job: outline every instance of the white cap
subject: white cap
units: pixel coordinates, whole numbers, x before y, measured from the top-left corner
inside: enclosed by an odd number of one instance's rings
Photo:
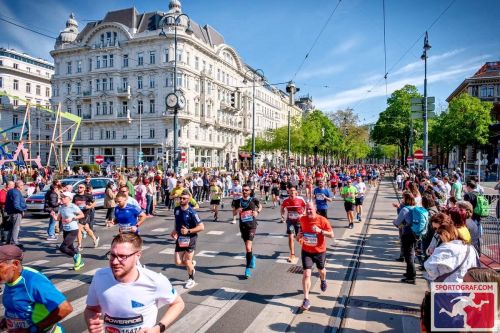
[[[74,195],[72,192],[66,191],[64,192],[62,192],[61,195],[62,197],[66,197],[73,198],[73,194]]]

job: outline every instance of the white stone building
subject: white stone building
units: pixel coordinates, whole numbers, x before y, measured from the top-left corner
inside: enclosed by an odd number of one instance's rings
[[[26,143],[25,148],[31,148],[32,159],[39,155],[44,165],[47,159],[51,132],[48,122],[51,114],[41,110],[35,106],[41,106],[45,108],[50,108],[50,99],[52,91],[50,80],[54,72],[54,65],[49,62],[12,49],[0,48],[0,91],[19,98],[0,97],[0,154],[7,152],[13,152],[21,138],[27,143],[28,137],[28,131],[26,127],[22,137],[21,132],[26,110],[25,101],[30,101],[31,107],[30,125],[31,145]]]
[[[72,14],[51,53],[55,62],[55,74],[52,81],[54,92],[53,105],[61,104],[63,110],[79,115],[83,118],[81,130],[72,152],[72,160],[93,163],[95,155],[104,155],[105,160],[126,166],[135,166],[138,162],[139,151],[142,150],[145,161],[155,163],[162,160],[169,161],[173,145],[173,115],[166,110],[165,97],[173,91],[174,70],[174,25],[167,25],[164,30],[167,36],[160,36],[160,21],[166,15],[177,15],[181,13],[180,1],[171,0],[168,13],[159,12],[139,13],[133,8],[108,12],[102,20],[88,23],[82,31],[78,31],[78,25]],[[187,168],[198,166],[233,168],[233,164],[240,156],[239,149],[252,134],[252,76],[249,68],[235,51],[215,29],[208,25],[201,26],[191,20],[192,35],[186,34],[187,18],[183,15],[177,28],[177,87],[186,97],[186,108],[179,112],[179,144],[188,159],[180,166]],[[289,107],[292,117],[302,114],[301,108],[289,106],[287,94],[262,82],[256,82],[256,133],[286,125]]]

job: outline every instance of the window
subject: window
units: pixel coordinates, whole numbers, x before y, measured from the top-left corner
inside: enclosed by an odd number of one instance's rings
[[[122,89],[126,90],[127,88],[128,90],[128,78],[122,78]]]
[[[221,70],[219,69],[217,69],[217,80],[220,81],[221,74]]]
[[[36,95],[41,95],[41,86],[40,85],[36,85]]]
[[[72,62],[67,62],[67,74],[72,74]]]
[[[50,88],[46,87],[45,91],[45,95],[46,97],[50,97]]]
[[[165,128],[165,138],[168,138],[168,130],[169,129]]]
[[[139,52],[141,53],[138,53],[138,66],[142,66],[144,63],[144,56],[143,52]]]
[[[31,93],[31,83],[26,83],[26,93]]]
[[[189,67],[190,65],[190,52],[186,52],[186,62]]]
[[[489,97],[493,97],[494,95],[494,86],[488,86],[488,92],[487,96]]]
[[[18,141],[20,136],[19,133],[12,132],[12,141]]]
[[[13,106],[17,107],[19,104],[19,100],[18,99],[14,99],[13,102]]]
[[[81,105],[77,105],[77,116],[81,117],[82,115],[82,107]]]
[[[114,67],[114,55],[112,54],[110,55],[109,56],[109,67]]]
[[[182,56],[183,50],[179,49],[177,51],[177,60],[178,62],[182,62]]]
[[[100,115],[101,110],[100,106],[100,102],[96,102],[96,115]]]
[[[155,64],[156,56],[156,55],[155,51],[150,51],[150,64]]]
[[[96,79],[96,91],[100,91],[100,79]]]
[[[177,87],[182,87],[182,80],[183,82],[182,78],[183,78],[182,74],[178,73],[177,74]]]
[[[153,98],[151,101],[150,99],[149,108],[149,112],[151,113],[155,113],[155,101]]]
[[[79,60],[77,62],[77,73],[81,73],[82,71],[82,62],[83,61]]]
[[[102,81],[102,90],[105,91],[107,90],[107,78],[103,78]]]
[[[3,79],[4,78],[0,77],[0,87],[3,87]]]
[[[210,94],[212,93],[212,84],[211,82],[207,82],[207,94],[211,95]]]
[[[94,133],[93,128],[90,128],[89,133],[89,140],[93,140],[94,138]],[[91,147],[90,150],[93,151],[93,147],[92,149]],[[92,152],[91,156],[92,154],[93,156],[93,152]]]
[[[12,121],[13,119],[12,124],[13,126],[18,125],[18,121],[19,121],[18,115],[13,115]]]
[[[107,108],[107,102],[102,102],[102,114],[105,115],[109,112],[106,111],[108,111]]]
[[[96,56],[96,68],[99,69],[100,67],[101,62],[100,61],[100,56]]]
[[[77,92],[77,94],[81,94],[81,82],[77,82],[76,86]]]
[[[13,66],[14,69],[18,69],[18,64],[16,63],[14,63]]]
[[[66,86],[67,90],[67,93],[68,95],[71,94],[71,84],[69,83],[68,82]]]
[[[114,112],[114,106],[113,101],[110,101],[109,104],[109,110],[108,112],[111,116]]]
[[[124,54],[122,60],[123,58],[123,67],[128,67],[128,63],[129,57],[128,59],[128,54]]]
[[[137,79],[137,87],[138,89],[142,89],[143,87],[143,85],[142,76],[138,76]]]
[[[155,139],[155,130],[154,128],[150,128],[149,134],[149,138],[153,139],[154,137]]]
[[[70,114],[72,113],[72,109],[69,105],[67,108],[67,113],[71,113]]]
[[[109,78],[109,90],[113,90],[114,89],[113,78],[111,78],[113,77]]]
[[[196,77],[195,80],[195,90],[196,92],[200,92],[200,83],[198,79]]]
[[[128,115],[128,103],[127,101],[123,101],[122,104],[122,111],[121,116],[125,117],[126,116]]]
[[[107,55],[103,55],[102,58],[102,66],[103,68],[107,68],[108,66],[107,67],[108,63],[108,57]]]
[[[155,80],[154,76],[150,76],[149,79],[149,88],[155,88]]]
[[[92,58],[89,58],[88,61],[88,70],[89,72],[92,71]]]
[[[199,70],[199,57],[195,57],[195,70]]]
[[[142,100],[138,100],[138,108],[137,110],[138,114],[143,114],[143,102]]]
[[[195,104],[195,116],[199,116],[199,104],[197,101]]]

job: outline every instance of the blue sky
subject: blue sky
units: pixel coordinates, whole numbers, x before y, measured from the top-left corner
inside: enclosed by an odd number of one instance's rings
[[[271,84],[294,79],[300,90],[299,95],[310,93],[318,109],[332,111],[352,106],[363,124],[375,122],[386,106],[386,82],[384,78],[383,25],[382,0],[343,0],[299,72],[294,75],[339,0],[182,0],[183,11],[198,23],[211,25],[225,37],[226,43],[234,47],[245,62],[256,68],[262,69]],[[471,76],[485,61],[500,61],[500,25],[498,21],[500,0],[455,0],[450,8],[429,31],[429,38],[432,48],[429,52],[428,69],[428,95],[436,97],[436,107],[438,111],[446,108],[446,97],[467,77]],[[423,38],[417,41],[452,0],[386,0],[386,33],[388,78],[387,83],[388,94],[408,83],[416,85],[423,93],[423,62],[419,59],[422,52]],[[0,18],[8,18],[55,37],[63,28],[70,12],[74,12],[82,30],[87,20],[101,20],[107,11],[135,6],[139,12],[168,10],[168,0],[158,1],[149,0],[141,1],[111,0],[106,1],[0,0]],[[14,48],[51,61],[49,53],[55,41],[0,21],[0,46]],[[402,57],[415,42],[414,46]]]

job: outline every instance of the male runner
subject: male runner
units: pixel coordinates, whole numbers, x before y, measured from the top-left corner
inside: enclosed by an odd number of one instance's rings
[[[327,219],[322,216],[316,214],[316,208],[313,202],[308,202],[306,208],[306,215],[300,218],[300,231],[296,237],[302,247],[302,254],[301,252],[303,270],[304,270],[302,282],[303,286],[304,298],[302,305],[302,310],[308,310],[310,307],[309,293],[311,286],[311,272],[314,263],[318,270],[321,283],[320,288],[323,293],[327,289],[325,264],[326,262],[326,246],[325,237],[331,238],[335,237],[333,231]]]
[[[242,196],[242,187],[239,183],[239,179],[234,179],[233,184],[231,190],[231,195],[233,199],[231,205],[231,206],[233,210],[233,215],[232,224],[236,224],[236,218],[237,214],[235,204],[240,200]]]
[[[280,183],[279,188],[280,200],[280,204],[286,199],[287,199],[289,195],[288,190],[292,187],[292,183],[289,180],[287,175],[284,175]],[[280,222],[283,223],[285,222],[284,219],[281,219]]]
[[[196,284],[194,278],[196,261],[193,260],[194,256],[194,252],[196,248],[197,234],[204,230],[204,226],[194,208],[190,206],[191,195],[188,190],[184,190],[179,198],[180,200],[180,205],[174,208],[175,226],[175,230],[172,231],[171,236],[176,240],[175,257],[175,264],[179,266],[185,266],[188,274],[188,279],[185,286],[187,289],[191,288]]]
[[[332,171],[331,175],[330,176],[330,185],[334,200],[337,193],[339,178],[335,171]]]
[[[215,223],[218,219],[219,206],[221,202],[221,198],[223,193],[220,185],[217,185],[216,179],[212,179],[210,183],[210,204],[212,207],[212,211],[214,214],[214,221]]]
[[[77,193],[73,197],[73,203],[79,207],[84,214],[84,218],[78,220],[78,226],[79,230],[77,238],[78,246],[79,251],[82,251],[82,238],[84,238],[83,233],[88,234],[93,240],[94,244],[94,248],[98,247],[99,241],[99,237],[96,236],[93,231],[89,226],[89,222],[91,218],[91,214],[92,210],[95,206],[95,200],[91,194],[86,193],[86,184],[80,183],[77,188]]]
[[[318,187],[314,189],[313,194],[315,198],[315,201],[317,209],[317,213],[322,216],[328,219],[327,215],[328,205],[327,201],[333,201],[330,191],[326,188],[323,180],[319,180],[318,183]]]
[[[118,224],[120,233],[126,232],[139,233],[139,228],[144,222],[146,218],[145,212],[141,209],[133,204],[127,203],[129,197],[124,193],[118,193],[115,198],[117,205],[114,210],[115,217],[113,223]]]
[[[303,198],[297,196],[297,188],[293,185],[289,190],[289,198],[284,200],[281,206],[281,214],[283,221],[285,218],[285,209],[286,211],[286,218],[287,228],[286,232],[288,236],[288,240],[290,252],[290,255],[287,260],[289,262],[295,262],[294,239],[294,235],[297,235],[300,229],[299,219],[305,213],[306,204]]]
[[[349,229],[353,229],[354,214],[355,206],[355,198],[357,194],[357,188],[352,185],[352,181],[351,178],[347,178],[346,181],[346,186],[343,187],[341,191],[341,195],[344,200],[344,206],[346,213],[349,225],[348,226]]]
[[[258,224],[256,218],[262,209],[262,205],[260,204],[259,200],[251,196],[251,187],[246,183],[242,188],[243,193],[242,198],[235,202],[235,209],[240,217],[239,229],[240,227],[241,236],[245,244],[246,256],[246,263],[245,276],[247,279],[251,277],[251,269],[255,268],[256,262],[256,258],[253,254],[252,244],[255,236],[256,230]]]
[[[364,201],[366,189],[367,189],[366,185],[363,181],[362,176],[357,176],[357,180],[354,184],[355,189],[356,187],[357,193],[355,199],[355,209],[357,214],[356,218],[358,222],[362,222],[362,206]]]
[[[84,317],[89,333],[116,332],[164,332],[169,325],[180,315],[184,308],[184,302],[165,276],[145,268],[137,264],[141,254],[142,240],[139,235],[132,233],[122,233],[115,236],[111,244],[111,249],[108,255],[110,267],[99,269],[95,274],[88,291],[87,302]],[[166,311],[157,323],[158,308],[164,304],[168,304]]]

